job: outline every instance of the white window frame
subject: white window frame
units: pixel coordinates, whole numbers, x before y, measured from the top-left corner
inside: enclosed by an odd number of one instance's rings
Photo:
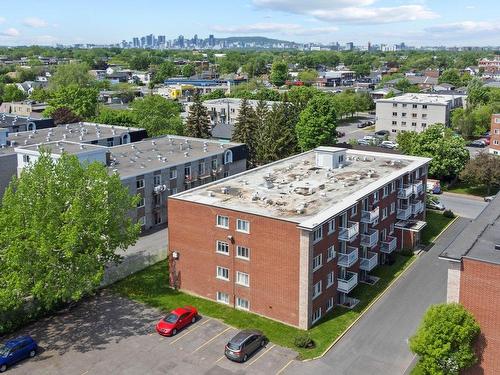
[[[330,297],[327,301],[326,309],[325,312],[328,312],[333,309],[334,305],[334,297]]]
[[[169,178],[170,180],[177,179],[177,169],[170,169],[169,174]]]
[[[391,214],[395,213],[396,209],[396,202],[392,202],[390,206],[390,214]]]
[[[233,155],[232,150],[226,150],[224,153],[224,164],[228,164],[233,163]]]
[[[238,297],[236,299],[236,307],[239,309],[248,311],[250,310],[249,307],[250,305],[249,300],[248,300],[244,298]],[[241,306],[245,304],[246,302],[246,306]],[[242,304],[243,300],[245,303]]]
[[[248,273],[240,272],[242,271],[237,271],[236,274],[236,284],[237,284],[241,286],[250,287],[250,276]],[[243,281],[240,279],[243,278]],[[245,279],[246,277],[246,281],[245,283]]]
[[[219,266],[217,266],[216,269],[216,278],[221,280],[228,281],[229,281],[229,269],[225,267]],[[227,277],[226,275],[227,273]]]
[[[390,226],[389,235],[393,235],[394,234],[394,230],[395,226],[394,223],[391,223]]]
[[[229,229],[229,217],[227,216],[221,215],[217,215],[216,218],[216,225],[218,228]],[[221,221],[227,221],[227,224],[225,225],[219,223],[219,219],[221,219]]]
[[[326,289],[327,288],[331,287],[334,283],[335,279],[334,278],[334,271],[332,271],[327,274],[327,285]]]
[[[385,185],[383,188],[383,198],[387,197],[389,194],[389,185]]]
[[[355,205],[351,208],[351,217],[355,216],[357,213],[357,204]]]
[[[322,259],[322,255],[321,253],[314,257],[313,258],[312,264],[313,270],[312,268],[313,272],[317,270],[322,267],[323,263]]]
[[[313,300],[322,294],[322,280],[319,280],[315,285],[314,283],[313,289],[313,293],[312,298]]]
[[[336,257],[335,247],[336,246],[332,245],[328,247],[327,252],[327,262],[328,262],[332,260]]]
[[[335,228],[336,224],[335,218],[334,218],[328,221],[328,234],[334,233],[335,232]]]
[[[144,216],[140,216],[142,217],[139,217],[137,222],[142,226],[144,226],[146,223],[146,217]]]
[[[313,231],[313,243],[316,243],[323,239],[323,229],[322,225]]]
[[[247,260],[250,260],[250,248],[246,247],[247,246],[242,246],[238,245],[237,247],[237,251],[236,258]],[[240,255],[242,249],[245,249],[247,253],[247,256]]]
[[[140,179],[136,180],[136,189],[143,189],[145,186],[145,182],[144,178],[142,179]]]
[[[229,294],[224,292],[217,291],[216,294],[216,298],[217,302],[222,303],[228,305],[229,305]]]
[[[373,195],[373,202],[374,204],[378,202],[379,202],[379,192],[378,190],[374,192]]]
[[[388,216],[388,207],[384,207],[382,210],[382,220],[386,219]]]
[[[236,231],[244,233],[250,233],[250,222],[247,220],[241,219],[237,219],[236,227]],[[242,229],[240,228],[240,224],[242,224],[243,223],[247,223],[247,229]]]
[[[141,208],[145,206],[145,197],[141,196],[139,202],[137,204],[137,208]]]
[[[216,253],[224,255],[229,256],[230,251],[228,242],[217,240],[216,243]],[[225,245],[227,248],[227,252],[222,251],[218,250]]]
[[[320,320],[322,316],[322,310],[320,306],[313,314],[312,319],[312,324],[313,324]]]
[[[154,175],[153,179],[154,185],[155,186],[161,185],[162,183],[162,178],[161,174],[157,174],[159,175]]]

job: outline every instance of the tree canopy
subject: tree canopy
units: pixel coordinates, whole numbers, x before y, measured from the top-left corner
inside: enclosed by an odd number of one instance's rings
[[[148,95],[143,99],[134,101],[131,106],[133,114],[139,127],[146,129],[149,137],[153,137],[166,134],[181,135],[184,133],[184,126],[180,117],[180,108],[178,103],[164,98],[158,95]]]
[[[49,86],[51,90],[56,90],[72,85],[83,87],[89,86],[94,81],[89,72],[89,66],[84,63],[72,63],[58,66],[55,72],[51,78],[49,82]]]
[[[481,152],[470,160],[460,174],[460,179],[465,181],[474,186],[482,185],[486,186],[488,196],[494,187],[500,188],[500,157],[486,152]]]
[[[208,112],[206,108],[202,102],[199,94],[195,94],[193,103],[190,108],[186,123],[185,135],[197,138],[211,138],[211,127],[210,120]]]
[[[283,85],[285,85],[284,84],[288,77],[288,66],[286,62],[284,61],[275,61],[272,65],[271,69],[270,78],[270,82],[274,85],[279,87]]]
[[[51,116],[57,109],[62,107],[67,108],[73,112],[76,115],[82,118],[89,118],[95,116],[97,108],[97,96],[98,92],[97,89],[90,87],[84,87],[76,85],[70,85],[68,86],[62,86],[58,89],[52,92],[49,100],[48,101],[48,106],[44,112],[44,115]]]

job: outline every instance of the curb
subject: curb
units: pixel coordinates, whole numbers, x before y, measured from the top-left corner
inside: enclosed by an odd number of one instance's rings
[[[446,195],[455,197],[459,198],[463,198],[467,199],[480,201],[484,202],[484,198],[482,197],[477,196],[469,194],[454,193],[454,192],[443,191],[442,195],[446,196]]]

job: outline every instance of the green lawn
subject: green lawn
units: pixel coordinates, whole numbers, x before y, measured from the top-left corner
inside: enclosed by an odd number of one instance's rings
[[[426,217],[427,225],[423,230],[421,234],[421,243],[424,245],[429,245],[434,241],[438,234],[442,232],[442,230],[454,219],[443,216],[441,212],[427,210]]]
[[[482,185],[478,186],[471,186],[463,182],[459,182],[448,188],[445,190],[453,193],[471,195],[483,197],[496,194],[499,190],[499,188],[492,188],[491,192],[488,194],[486,186]]]
[[[293,343],[294,337],[303,331],[253,314],[231,308],[224,305],[173,290],[168,287],[167,261],[162,261],[117,283],[111,287],[115,292],[132,299],[160,309],[166,312],[178,306],[193,305],[197,307],[201,314],[222,320],[227,324],[240,328],[254,328],[262,330],[272,342],[298,351],[302,359],[311,358],[319,355],[355,320],[374,298],[382,292],[394,278],[410,265],[415,258],[398,255],[394,264],[390,266],[379,266],[372,274],[381,278],[378,283],[373,286],[359,283],[352,295],[362,301],[352,310],[345,309],[338,306],[317,325],[312,328],[309,332],[316,345],[314,349],[304,349],[296,348]]]

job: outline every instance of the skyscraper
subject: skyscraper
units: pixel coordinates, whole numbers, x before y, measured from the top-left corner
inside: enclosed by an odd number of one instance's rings
[[[140,42],[138,37],[134,37],[133,40],[133,47],[135,48],[139,48],[140,46]]]
[[[150,34],[146,36],[146,46],[149,47],[153,47],[154,43],[154,38],[153,34]]]
[[[214,47],[215,45],[215,39],[213,34],[210,34],[209,37],[208,43],[210,47]]]

